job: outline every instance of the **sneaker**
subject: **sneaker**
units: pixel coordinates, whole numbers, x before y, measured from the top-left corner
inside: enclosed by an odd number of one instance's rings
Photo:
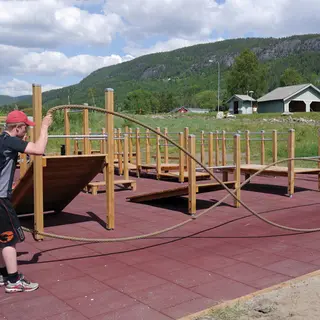
[[[5,292],[9,293],[20,292],[30,292],[35,290],[38,289],[39,285],[38,283],[32,283],[26,280],[22,274],[19,274],[20,277],[18,281],[14,283],[12,283],[9,281],[7,281],[5,289]]]
[[[4,275],[0,275],[0,287],[4,286],[7,282],[8,278],[3,276]]]

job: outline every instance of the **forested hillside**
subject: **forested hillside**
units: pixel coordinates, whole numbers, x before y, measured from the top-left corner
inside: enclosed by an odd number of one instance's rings
[[[221,77],[221,89],[220,96],[223,104],[233,93],[245,94],[248,89],[248,85],[239,86],[231,85],[243,77],[242,72],[251,81],[250,90],[255,91],[255,97],[268,92],[281,84],[293,84],[297,82],[311,82],[319,86],[320,64],[320,34],[314,35],[304,35],[278,39],[272,38],[254,38],[227,40],[213,43],[197,45],[168,52],[146,55],[124,63],[96,70],[78,84],[43,93],[43,105],[47,107],[68,103],[68,95],[71,103],[81,104],[87,102],[91,105],[103,106],[105,88],[114,88],[115,94],[116,110],[140,113],[166,112],[178,106],[183,105],[214,109],[217,105],[218,73],[218,62],[220,63]],[[248,48],[255,58],[247,56],[247,60],[238,63],[237,71],[233,70],[238,56]],[[20,107],[30,107],[31,99],[19,103]],[[247,66],[249,59],[253,64],[254,71]],[[258,88],[251,88],[261,81]],[[257,59],[257,63],[252,60]]]

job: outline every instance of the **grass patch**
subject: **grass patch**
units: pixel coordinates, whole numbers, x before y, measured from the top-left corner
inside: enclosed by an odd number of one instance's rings
[[[209,311],[206,315],[195,318],[194,320],[239,320],[241,316],[247,315],[246,314],[248,310],[247,308],[246,308],[238,302],[235,304],[220,308]]]
[[[265,164],[271,163],[273,157],[272,152],[272,144],[271,140],[273,130],[278,130],[278,159],[282,159],[287,158],[288,154],[287,146],[288,136],[288,131],[294,128],[296,137],[296,146],[295,153],[297,157],[314,156],[318,154],[318,123],[309,123],[289,122],[290,118],[282,116],[279,114],[265,114],[237,115],[236,119],[216,119],[216,113],[211,113],[207,114],[168,114],[146,115],[135,115],[127,114],[130,118],[135,119],[155,129],[160,126],[162,133],[164,128],[168,128],[170,138],[178,143],[179,132],[183,132],[187,126],[190,134],[195,134],[197,139],[197,154],[200,155],[201,148],[200,143],[200,137],[201,131],[204,131],[206,144],[208,140],[208,132],[226,131],[228,160],[232,162],[233,135],[239,131],[244,139],[245,130],[250,130],[250,136],[254,139],[250,142],[251,156],[252,163],[260,163],[261,146],[261,142],[256,140],[260,138],[262,129],[265,131],[265,138],[268,139],[265,143]],[[101,133],[105,125],[105,115],[94,111],[89,111],[89,122],[91,133]],[[54,114],[53,124],[48,134],[64,134],[64,120],[63,111],[59,111]],[[71,134],[82,134],[82,113],[69,113]],[[143,137],[145,129],[131,121],[114,116],[114,128],[121,128],[123,133],[126,127],[131,128],[134,134],[136,128],[139,127]],[[48,148],[48,153],[55,152],[60,152],[60,146],[66,142],[64,138],[49,139]],[[291,118],[301,118],[313,120],[320,122],[320,113],[313,113],[297,113],[292,115]],[[175,147],[169,147],[169,154],[172,156],[178,156],[179,149]],[[295,165],[312,167],[316,166],[316,163],[310,162],[303,163],[300,161]],[[152,145],[152,153],[155,154],[155,135],[152,135],[151,145]],[[99,149],[99,141],[92,141],[92,149]],[[241,141],[242,155],[245,151],[245,142]],[[145,139],[141,140],[141,149],[145,148]],[[283,120],[283,122],[273,122],[272,119]],[[142,149],[142,160],[145,157]],[[161,152],[165,149],[162,145]],[[206,153],[208,145],[206,145]],[[242,160],[244,162],[244,154]]]

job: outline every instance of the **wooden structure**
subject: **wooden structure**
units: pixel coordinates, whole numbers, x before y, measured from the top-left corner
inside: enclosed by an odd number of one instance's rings
[[[59,211],[77,195],[97,174],[103,170],[106,189],[106,223],[107,229],[114,229],[115,222],[114,213],[114,161],[109,162],[107,158],[113,159],[114,155],[113,134],[113,115],[106,113],[106,131],[109,137],[106,147],[105,154],[91,155],[87,154],[83,155],[47,157],[40,155],[30,157],[31,161],[27,167],[25,173],[20,178],[13,191],[13,201],[18,214],[34,213],[34,229],[39,232],[44,232],[44,219],[43,212],[50,210]],[[32,95],[33,115],[36,126],[32,128],[31,135],[33,142],[37,140],[40,134],[42,119],[42,94],[40,85],[33,85],[32,89],[33,93]],[[105,106],[106,110],[114,111],[113,105],[114,101],[113,94],[113,89],[105,89]],[[34,237],[38,240],[42,240],[44,237],[38,234]]]
[[[277,165],[266,168],[267,166],[264,159],[264,143],[262,139],[261,144],[261,164],[250,164],[250,154],[249,150],[248,143],[246,143],[246,148],[247,152],[246,157],[246,164],[241,164],[240,169],[241,174],[245,175],[246,180],[250,178],[250,176],[265,168],[259,175],[266,176],[272,176],[274,177],[279,176],[288,177],[287,193],[290,197],[294,194],[295,178],[298,174],[311,175],[318,175],[318,189],[320,192],[320,162],[317,168],[311,168],[295,167],[294,160],[289,160],[287,166],[282,166]],[[295,158],[295,132],[292,128],[289,132],[288,141],[288,158]],[[276,133],[274,130],[273,135],[273,162],[277,162],[277,144]],[[233,171],[232,167],[224,170],[227,172],[231,172]],[[320,142],[319,144],[319,153],[320,151]],[[248,141],[246,138],[246,142]]]
[[[188,214],[196,214],[196,194],[200,193],[221,190],[225,189],[223,185],[213,180],[207,183],[201,183],[197,184],[196,175],[196,162],[190,157],[188,157],[188,184],[181,187],[167,189],[165,190],[142,194],[129,197],[126,199],[132,202],[142,202],[188,195]],[[239,188],[240,184],[240,136],[235,134],[234,141],[234,180],[230,181],[224,181],[224,183],[227,187],[236,189],[236,195],[240,200],[240,192]],[[188,143],[189,153],[193,156],[195,156],[195,135],[189,135]],[[235,207],[239,207],[239,202],[235,199]]]
[[[82,190],[105,166],[106,157],[103,155],[82,155],[78,156],[47,156],[43,157],[41,162],[43,183],[42,187],[43,197],[43,209],[40,213],[53,211],[58,212],[62,211]],[[18,215],[21,215],[34,213],[34,185],[33,180],[35,168],[33,163],[28,169],[26,173],[20,180],[13,191],[12,200],[13,205]]]

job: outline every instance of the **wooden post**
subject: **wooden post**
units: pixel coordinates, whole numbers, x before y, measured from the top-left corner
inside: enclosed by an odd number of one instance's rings
[[[246,149],[246,164],[250,164],[251,159],[250,154],[250,132],[251,131],[247,130],[245,132]]]
[[[278,143],[277,130],[273,130],[272,135],[272,162],[276,162],[278,159]]]
[[[122,133],[121,128],[118,128],[117,131],[117,138],[118,140],[116,142],[118,146],[118,164],[119,174],[122,175],[123,173],[123,157],[122,152],[123,154],[122,139],[121,140]]]
[[[107,138],[105,137],[103,137],[101,141],[100,142],[100,153],[102,154],[106,154],[107,152]],[[105,128],[102,128],[102,135],[105,136],[106,135],[106,131]]]
[[[146,155],[145,153],[146,159],[145,157],[146,161],[146,164],[150,164],[151,163],[150,150],[150,130],[148,129],[146,129]]]
[[[263,129],[261,132],[261,157],[260,161],[261,165],[264,165],[265,163],[265,133]]]
[[[89,110],[87,109],[83,109],[83,135],[89,135]],[[84,138],[83,141],[83,154],[88,155],[90,151],[89,144],[89,138]]]
[[[222,133],[222,166],[226,166],[227,162],[226,145],[226,137],[225,130],[223,130]],[[228,181],[228,173],[227,171],[223,171],[223,181]]]
[[[108,229],[114,229],[115,223],[115,218],[114,195],[114,117],[112,114],[106,113],[106,123],[105,125],[107,133],[107,146],[106,165],[104,169],[104,177],[106,184],[106,205],[107,211],[106,224]],[[105,91],[105,110],[113,112],[114,110],[114,90],[108,87]]]
[[[34,229],[39,232],[44,232],[44,224],[43,209],[44,211],[43,202],[43,170],[42,155],[37,155],[39,156],[34,156],[33,165],[33,172],[34,194]],[[40,85],[33,84],[32,89],[33,92],[32,97],[33,115],[35,124],[34,131],[33,142],[36,142],[40,135],[41,130],[42,118],[42,93]],[[37,240],[43,240],[43,236],[37,235],[36,233],[35,238]]]
[[[208,139],[208,166],[211,167],[213,166],[213,133],[211,132],[209,132]]]
[[[79,144],[77,139],[74,139],[74,154],[77,155],[78,155],[79,149]]]
[[[27,154],[23,153],[21,153],[19,154],[20,160],[20,180],[23,177],[26,172],[28,168],[27,159]],[[27,138],[27,134],[24,139],[22,140],[26,140]],[[29,130],[31,129],[30,127]]]
[[[164,163],[169,163],[168,145],[168,142],[165,138],[164,140]],[[167,138],[168,136],[168,129],[166,128],[164,128],[164,134]]]
[[[64,109],[64,134],[66,135],[70,135],[70,121],[68,113],[69,113],[69,109]],[[65,151],[66,155],[70,155],[71,153],[71,149],[70,138],[65,138]]]
[[[205,165],[205,144],[204,131],[201,131],[201,163]]]
[[[184,143],[184,147],[187,151],[188,149],[188,143],[189,129],[190,128],[186,127],[184,129],[184,139],[185,139]],[[185,165],[188,172],[188,164],[189,160],[187,159],[190,157],[186,156],[185,157]]]
[[[140,177],[141,163],[141,158],[140,141],[140,128],[136,128],[136,166],[137,176]]]
[[[240,189],[239,189],[241,182],[241,172],[240,168],[241,162],[241,152],[240,139],[240,135],[238,134],[237,133],[234,137],[234,161],[235,169],[234,173],[235,189],[237,190],[235,193],[236,197],[240,199]],[[235,198],[234,201],[234,206],[238,208],[239,206],[240,208],[240,203]]]
[[[197,189],[196,182],[196,164],[194,160],[189,157],[188,158],[188,189],[189,193],[188,200],[188,210],[189,214],[193,214],[192,215],[196,213],[196,187]],[[196,146],[195,135],[191,134],[190,136],[189,134],[188,145],[188,150],[191,155],[195,157],[196,153]]]
[[[132,148],[133,150],[132,139],[133,135],[132,134],[132,128],[129,128],[129,162],[132,163],[133,161],[133,155]]]
[[[215,165],[218,166],[220,165],[219,147],[219,131],[216,131],[215,138],[215,158],[216,162]]]
[[[288,194],[291,198],[294,192],[294,184],[295,180],[294,165],[294,160],[289,160],[288,163]],[[290,129],[289,131],[288,146],[288,158],[294,158],[295,156],[295,131],[294,129]]]
[[[129,161],[128,156],[129,156],[128,143],[128,134],[124,134],[123,152],[124,154],[123,158],[124,166],[124,171],[123,176],[124,174],[124,179],[127,180],[129,179],[129,169],[128,165]]]
[[[157,179],[160,179],[161,169],[161,155],[160,144],[161,138],[157,133],[156,140],[156,163]],[[160,132],[160,127],[157,127],[156,130],[158,132]]]
[[[184,176],[185,169],[184,171],[185,164],[184,166],[185,160],[184,162],[185,154],[182,150],[179,149],[179,182],[183,183],[184,181]],[[183,147],[184,145],[184,136],[183,132],[180,132],[179,135],[179,145]]]

